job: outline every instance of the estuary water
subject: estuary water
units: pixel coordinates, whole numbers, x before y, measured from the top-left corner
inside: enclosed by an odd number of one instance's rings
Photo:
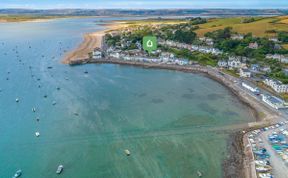
[[[203,177],[216,178],[222,177],[222,162],[227,156],[227,141],[229,134],[229,127],[254,121],[251,111],[224,87],[218,83],[202,75],[162,70],[136,68],[129,66],[94,64],[72,67],[61,64],[61,59],[65,52],[74,48],[81,42],[83,33],[104,29],[99,25],[114,18],[85,18],[81,19],[61,19],[44,22],[0,23],[0,178],[11,178],[19,168],[23,171],[22,178],[52,178],[56,177],[71,178],[184,178],[197,177],[197,170],[203,172]],[[64,172],[60,175],[56,175],[55,171],[60,163],[64,165]],[[124,149],[130,150],[131,156],[125,156]],[[34,132],[39,132],[40,136],[36,137]],[[34,113],[31,108],[36,108]]]

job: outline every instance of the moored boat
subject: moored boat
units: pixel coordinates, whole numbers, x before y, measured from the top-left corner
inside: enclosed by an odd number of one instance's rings
[[[13,177],[11,178],[17,178],[21,176],[22,174],[22,170],[17,170]]]
[[[64,166],[63,165],[59,165],[56,171],[57,174],[61,174],[64,168]]]
[[[38,137],[40,136],[40,133],[39,132],[35,132],[35,136]]]
[[[127,148],[125,151],[124,149],[125,154],[128,156],[130,156],[131,153],[130,152]]]
[[[199,171],[197,171],[197,173],[198,177],[202,177],[202,173]]]

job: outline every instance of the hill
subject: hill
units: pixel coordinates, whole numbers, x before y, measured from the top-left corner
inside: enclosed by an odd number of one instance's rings
[[[205,33],[213,31],[220,29],[224,29],[226,27],[232,27],[234,32],[235,31],[241,34],[251,33],[256,36],[263,37],[271,37],[275,36],[277,31],[287,31],[288,33],[288,16],[278,16],[274,17],[255,17],[251,22],[245,23],[244,22],[247,17],[243,17],[223,18],[217,18],[209,19],[207,23],[199,25],[200,28],[195,32],[200,36],[204,36]]]

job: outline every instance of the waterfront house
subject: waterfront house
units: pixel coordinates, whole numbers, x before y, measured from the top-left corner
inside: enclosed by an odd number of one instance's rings
[[[181,66],[186,65],[190,64],[189,63],[189,61],[185,59],[175,59],[174,62],[174,64],[181,65]]]
[[[258,49],[259,46],[257,42],[253,42],[255,43],[249,43],[249,46],[247,46],[251,49]]]
[[[224,68],[228,67],[228,65],[227,61],[221,60],[219,61],[217,62],[219,63],[217,63],[219,67]]]
[[[284,84],[280,81],[271,79],[266,79],[265,78],[264,83],[272,88],[272,89],[278,93],[287,93],[288,91],[288,85],[286,84]]]
[[[246,90],[247,89],[252,92],[258,94],[260,93],[259,89],[257,87],[253,87],[243,82],[242,83],[242,88],[243,86]]]
[[[240,77],[246,78],[250,78],[251,76],[251,72],[246,68],[241,68],[240,71]]]
[[[114,51],[110,53],[109,52],[109,57],[115,58],[119,59],[120,57],[120,51]]]
[[[95,59],[101,59],[103,56],[103,54],[100,48],[95,48],[92,53],[92,58]]]
[[[160,59],[164,62],[168,62],[174,59],[175,57],[176,56],[172,53],[166,52],[162,52],[160,55]]]
[[[262,94],[261,97],[262,95],[262,99],[265,103],[274,108],[277,109],[285,108],[285,102],[281,99],[277,97],[269,95]]]
[[[241,66],[241,61],[237,58],[235,58],[229,57],[228,63],[228,67],[233,69],[234,68],[240,68]]]

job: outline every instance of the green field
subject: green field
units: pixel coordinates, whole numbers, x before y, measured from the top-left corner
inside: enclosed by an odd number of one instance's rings
[[[150,25],[170,25],[183,23],[187,23],[187,21],[182,19],[148,19],[144,20],[140,20],[124,21],[117,21],[120,22],[127,24],[125,25],[130,25],[131,27],[135,26]]]
[[[256,36],[263,37],[269,37],[277,35],[274,33],[269,33],[267,32],[272,30],[279,31],[288,31],[288,16],[282,16],[278,17],[261,17],[255,18],[255,21],[250,23],[242,23],[243,18],[245,17],[226,18],[222,18],[218,19],[219,18],[210,19],[207,23],[199,25],[200,28],[195,32],[200,36],[204,36],[205,33],[213,31],[227,27],[232,27],[234,32],[235,31],[241,34],[252,33]]]

